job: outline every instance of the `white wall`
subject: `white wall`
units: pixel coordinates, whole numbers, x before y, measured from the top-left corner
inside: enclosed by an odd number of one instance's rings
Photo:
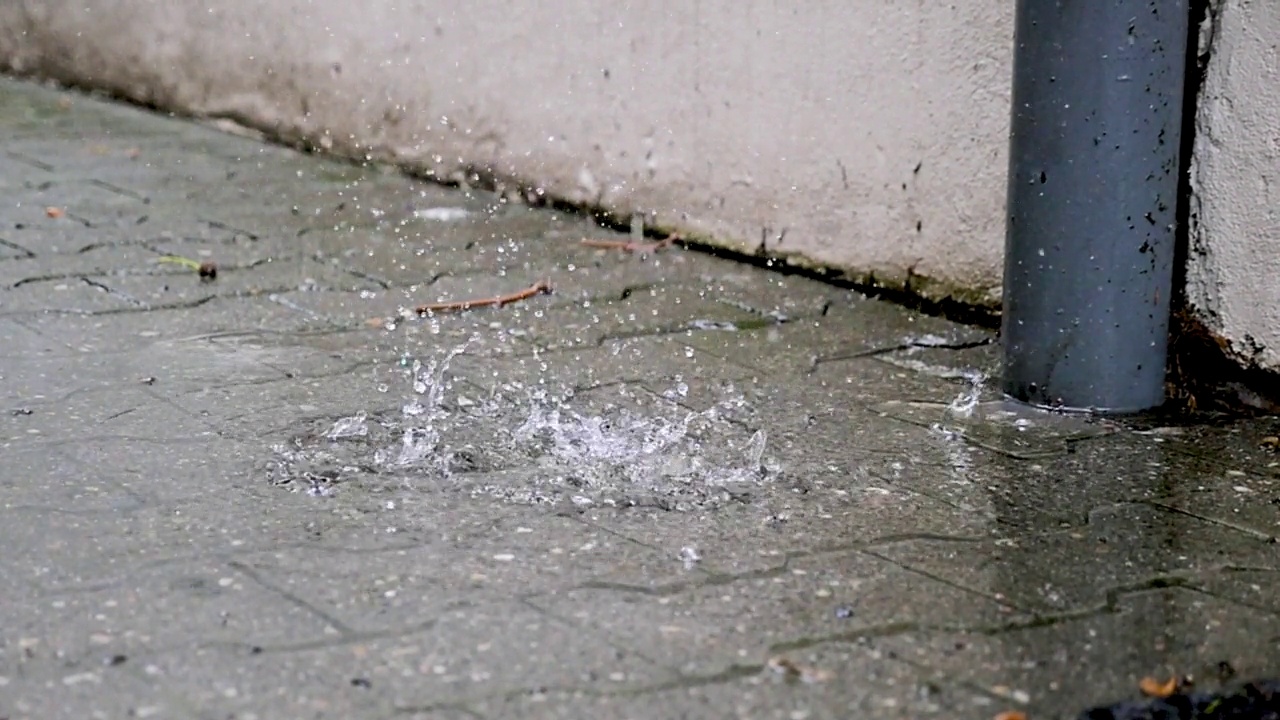
[[[571,0],[449,2],[445,0],[8,0],[0,5],[0,63],[112,89],[162,106],[231,117],[293,137],[315,137],[337,149],[362,148],[447,174],[467,165],[482,165],[570,200],[600,205],[626,216],[640,210],[661,224],[749,252],[764,240],[769,251],[901,286],[911,269],[913,288],[937,297],[955,293],[968,302],[998,303],[1001,274],[1013,2],[1003,0],[945,3],[910,0],[775,2],[764,0],[698,0],[612,3]]]
[[[1274,370],[1280,369],[1280,3],[1222,0],[1216,3],[1208,26],[1202,34],[1202,44],[1210,53],[1210,61],[1197,112],[1197,131],[1192,174],[1194,193],[1192,233],[1187,290],[1199,317],[1228,342],[1240,361]]]
[[[286,136],[402,161],[446,176],[475,165],[566,199],[602,206],[624,217],[638,210],[665,226],[751,252],[765,239],[768,251],[900,287],[907,278],[926,295],[994,305],[1000,298],[1013,1],[987,0],[952,4],[910,0],[776,2],[713,0],[613,3],[567,0],[449,2],[441,0],[7,0],[0,2],[0,65],[103,87],[167,107],[230,118]],[[1204,33],[1211,60],[1201,102],[1193,172],[1196,205],[1188,291],[1200,315],[1245,361],[1280,370],[1280,50],[1280,4],[1243,0],[1215,0],[1212,31]]]

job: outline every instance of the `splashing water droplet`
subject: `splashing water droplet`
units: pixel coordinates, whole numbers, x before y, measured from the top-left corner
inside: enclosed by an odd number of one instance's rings
[[[441,222],[455,222],[467,218],[471,213],[464,208],[454,207],[433,207],[415,210],[413,216],[426,220]]]
[[[355,415],[337,420],[324,436],[331,440],[337,440],[345,438],[364,436],[368,434],[367,413],[361,412]]]
[[[432,358],[425,365],[418,359],[413,359],[410,369],[414,394],[421,396],[402,406],[402,417],[414,419],[414,423],[404,427],[398,452],[389,449],[379,453],[377,458],[380,463],[401,466],[417,465],[429,459],[442,474],[447,476],[452,455],[447,449],[441,448],[441,432],[440,423],[450,415],[442,406],[448,386],[445,376],[453,360],[468,349],[472,341],[468,341],[451,350],[441,359]]]
[[[763,457],[767,441],[767,432],[762,429],[755,432],[748,443],[746,451],[747,461],[747,467],[751,469],[755,469],[763,467]]]
[[[686,546],[681,548],[679,555],[680,560],[681,560],[686,571],[692,570],[701,559],[701,556],[696,548],[692,546]]]
[[[671,388],[663,392],[664,397],[670,400],[674,400],[678,398],[686,398],[690,389],[686,383],[680,382],[673,388]]]
[[[974,370],[963,372],[963,377],[970,386],[948,404],[947,411],[955,416],[963,418],[971,417],[978,404],[983,391],[987,377],[984,373]]]

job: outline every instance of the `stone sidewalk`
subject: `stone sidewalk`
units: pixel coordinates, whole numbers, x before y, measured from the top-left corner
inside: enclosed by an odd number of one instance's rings
[[[635,252],[584,219],[311,156],[79,95],[0,80],[0,544],[0,718],[874,718],[989,718],[1016,709],[1036,718],[1073,717],[1085,706],[1135,697],[1140,677],[1191,674],[1203,688],[1225,675],[1274,676],[1280,656],[1280,497],[1270,419],[1170,427],[1010,413],[983,384],[999,358],[990,335],[820,284],[668,247]],[[414,306],[510,296],[545,282],[554,289],[496,307],[412,314]],[[216,279],[200,279],[194,264],[216,263]]]

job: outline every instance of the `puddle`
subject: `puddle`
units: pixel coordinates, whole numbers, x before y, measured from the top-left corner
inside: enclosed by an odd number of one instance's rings
[[[873,411],[922,427],[928,428],[950,439],[960,440],[1013,458],[1031,460],[1055,456],[1067,452],[1071,443],[1115,433],[1119,428],[1114,424],[1096,417],[1049,412],[1007,400],[981,401],[982,383],[973,381],[968,389],[949,403],[901,401],[887,401],[871,406]]]

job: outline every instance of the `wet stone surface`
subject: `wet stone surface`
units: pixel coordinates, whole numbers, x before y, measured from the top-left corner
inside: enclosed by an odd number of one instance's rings
[[[693,717],[794,718],[989,718],[1009,709],[1051,719],[1136,695],[1140,677],[1192,674],[1207,691],[1223,666],[1244,677],[1275,676],[1280,655],[1280,484],[1269,419],[1172,428],[1011,411],[990,389],[999,354],[990,335],[829,287],[672,248],[646,254],[583,246],[581,238],[626,241],[579,218],[314,157],[73,94],[5,81],[0,87],[0,525],[0,718],[101,717],[278,718]],[[514,295],[547,280],[555,289],[495,307],[414,316],[413,307]],[[216,279],[199,278],[196,265],[216,262]]]

